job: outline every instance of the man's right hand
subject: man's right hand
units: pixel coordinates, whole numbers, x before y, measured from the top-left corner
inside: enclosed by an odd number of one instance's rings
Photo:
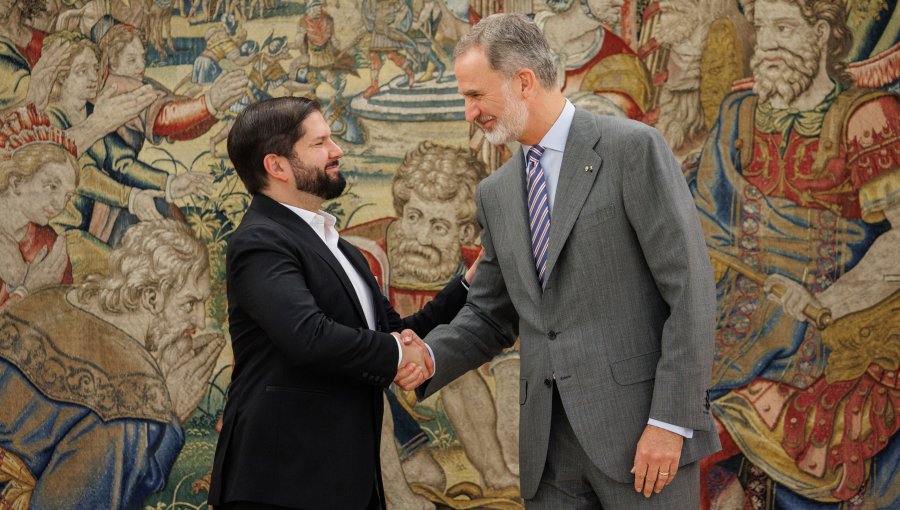
[[[400,334],[402,357],[399,370],[393,382],[405,390],[412,391],[434,374],[434,364],[430,354],[423,341],[411,330],[406,329]]]

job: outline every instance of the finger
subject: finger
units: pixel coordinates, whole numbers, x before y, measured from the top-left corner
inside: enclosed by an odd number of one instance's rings
[[[395,381],[397,385],[407,391],[410,391],[418,387],[419,383],[418,371],[415,371],[410,375],[402,379]]]
[[[47,247],[45,246],[40,249],[36,255],[32,260],[31,264],[35,264],[36,263],[41,262],[46,258],[48,251]]]
[[[409,362],[399,368],[396,375],[394,379],[395,381],[404,379],[410,376],[414,372],[416,367],[415,363]]]
[[[411,345],[415,340],[415,333],[409,329],[405,329],[400,333],[401,339],[405,345]]]
[[[410,364],[409,370],[404,370],[404,375],[396,380],[395,378],[395,383],[399,386],[408,391],[417,387],[420,380],[421,369],[417,366],[413,364]]]
[[[632,473],[635,477],[634,482],[635,491],[640,493],[643,489],[644,485],[644,481],[646,477],[647,468],[647,464],[641,464],[633,467],[632,469]]]
[[[671,465],[670,463],[669,475],[666,481],[666,485],[668,485],[672,483],[678,470],[678,464],[676,463],[672,463]]]
[[[668,480],[671,475],[667,468],[660,468],[657,473],[657,477],[655,482],[653,486],[653,491],[656,493],[660,493],[667,484]]]
[[[99,104],[105,104],[102,102],[106,102],[114,100],[113,96],[117,90],[117,84],[110,84],[102,89],[96,98]]]
[[[659,467],[656,465],[650,464],[652,465],[648,465],[647,472],[642,492],[645,497],[650,497],[652,494],[658,478]]]

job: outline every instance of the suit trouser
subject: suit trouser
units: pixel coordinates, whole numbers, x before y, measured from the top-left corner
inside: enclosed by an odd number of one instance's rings
[[[621,483],[607,476],[593,464],[580,444],[569,422],[557,389],[554,383],[550,437],[547,458],[538,490],[534,498],[525,500],[527,510],[613,510],[626,509],[695,510],[699,508],[700,477],[699,461],[680,467],[674,480],[658,494],[653,492],[650,499],[635,491],[633,483]],[[602,434],[603,430],[597,430],[597,434]]]

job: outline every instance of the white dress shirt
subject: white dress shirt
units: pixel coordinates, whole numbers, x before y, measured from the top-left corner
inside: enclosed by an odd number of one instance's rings
[[[555,201],[555,193],[558,183],[563,159],[563,155],[571,125],[574,118],[575,106],[566,98],[564,108],[555,122],[539,143],[544,149],[540,162],[545,176],[549,205],[551,212],[551,226],[553,221],[552,213]],[[650,418],[647,423],[689,438],[693,437],[693,430],[663,422]],[[521,147],[527,161],[527,155],[532,146],[523,144]]]
[[[335,228],[336,218],[324,211],[314,212],[282,203],[286,207],[292,211],[310,226],[338,261],[352,285],[363,310],[368,328],[372,330],[376,330],[375,309],[372,291],[360,274],[340,249],[338,245],[339,234]],[[402,361],[402,350],[399,338],[395,337],[398,349],[398,367]]]

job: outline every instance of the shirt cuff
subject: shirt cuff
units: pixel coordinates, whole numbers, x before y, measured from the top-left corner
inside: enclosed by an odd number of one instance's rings
[[[670,424],[656,420],[652,418],[648,420],[648,424],[661,428],[680,435],[688,439],[692,438],[694,430]]]
[[[431,375],[425,379],[427,380],[433,377],[436,372],[436,361],[432,348],[426,343],[425,345],[428,350],[430,356],[432,361],[433,366],[433,370]]]
[[[402,362],[403,351],[402,350],[402,346],[399,334],[395,332],[389,333],[394,337],[397,344],[398,352],[398,360],[397,364],[399,370]]]

